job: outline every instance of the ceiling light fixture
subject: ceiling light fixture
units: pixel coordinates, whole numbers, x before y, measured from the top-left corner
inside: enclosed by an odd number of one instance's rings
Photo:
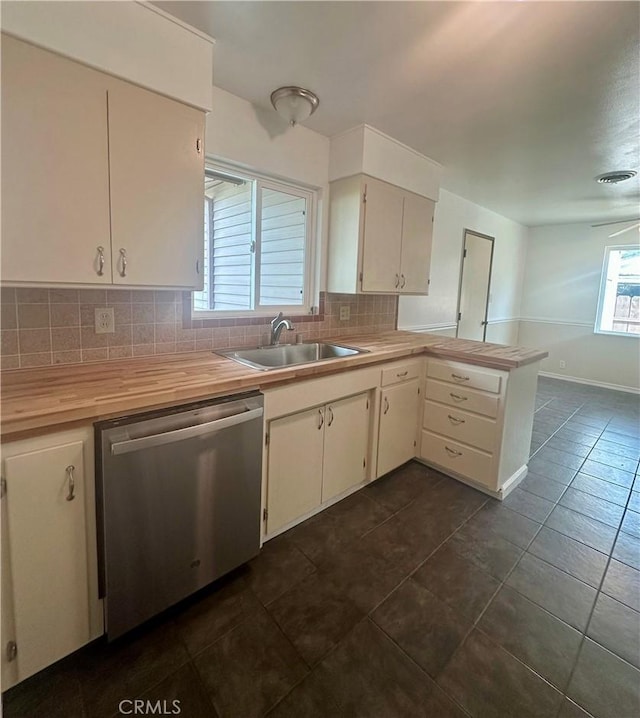
[[[316,110],[319,104],[319,99],[312,91],[296,86],[286,86],[277,89],[271,95],[271,102],[275,110],[292,126],[304,121]]]
[[[595,178],[598,183],[607,184],[616,184],[630,179],[636,176],[637,172],[632,170],[627,170],[625,171],[617,171],[605,173]]]

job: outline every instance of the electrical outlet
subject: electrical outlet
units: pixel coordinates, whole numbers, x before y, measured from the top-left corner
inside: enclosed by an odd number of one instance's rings
[[[560,360],[559,363],[559,368],[561,369],[565,369],[566,367],[566,363],[564,360]]]
[[[339,317],[340,321],[345,321],[350,319],[350,307],[348,306],[341,306],[340,308],[340,312]]]
[[[115,328],[114,309],[112,308],[99,308],[95,309],[95,334],[111,333],[115,333]]]

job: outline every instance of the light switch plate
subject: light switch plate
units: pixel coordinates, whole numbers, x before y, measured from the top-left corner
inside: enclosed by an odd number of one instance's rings
[[[340,321],[345,321],[350,319],[350,307],[348,306],[341,306],[340,308],[340,312],[339,317]]]
[[[115,326],[114,311],[113,307],[108,308],[95,308],[95,334],[111,333],[115,333]]]

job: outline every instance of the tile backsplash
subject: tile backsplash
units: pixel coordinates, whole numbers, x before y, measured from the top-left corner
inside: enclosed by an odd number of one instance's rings
[[[0,351],[3,370],[58,364],[68,364],[183,352],[203,351],[268,342],[270,318],[191,320],[191,292],[157,290],[12,288],[2,287],[1,292]],[[295,342],[298,334],[307,340],[383,331],[395,329],[397,317],[397,297],[382,295],[345,295],[321,293],[319,313],[315,315],[291,316],[296,330],[283,333],[281,342]],[[95,308],[114,307],[115,333],[95,334]],[[349,307],[350,319],[339,320],[340,307]]]

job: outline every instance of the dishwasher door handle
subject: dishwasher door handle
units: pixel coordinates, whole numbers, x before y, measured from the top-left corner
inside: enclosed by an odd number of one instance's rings
[[[119,455],[180,441],[216,432],[261,417],[263,413],[263,408],[257,408],[245,412],[209,422],[171,431],[119,442],[111,443],[111,455]]]

